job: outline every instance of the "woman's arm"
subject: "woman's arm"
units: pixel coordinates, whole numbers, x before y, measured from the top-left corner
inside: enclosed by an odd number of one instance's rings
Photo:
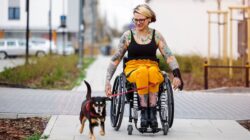
[[[130,31],[128,31],[124,33],[120,39],[120,40],[117,51],[116,51],[114,55],[112,56],[111,61],[109,65],[107,70],[106,81],[106,85],[105,90],[107,95],[111,95],[111,89],[110,80],[111,80],[114,73],[115,73],[116,69],[123,57],[127,50],[128,45],[129,43],[128,44],[131,35]]]
[[[156,42],[160,51],[166,62],[167,63],[168,63],[172,71],[173,70],[177,68],[179,68],[179,67],[178,63],[175,57],[170,49],[167,44],[163,36],[157,31],[156,30],[155,35]]]
[[[157,31],[156,31],[155,35],[156,42],[160,51],[166,62],[167,63],[168,63],[172,71],[174,76],[173,83],[174,89],[179,88],[181,91],[183,87],[183,82],[181,76],[179,68],[179,65],[175,57],[168,46],[163,36]]]

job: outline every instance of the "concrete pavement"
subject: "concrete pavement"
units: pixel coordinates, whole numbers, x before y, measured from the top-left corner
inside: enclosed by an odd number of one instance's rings
[[[78,115],[80,110],[81,103],[85,99],[86,91],[72,91],[50,90],[29,89],[7,88],[0,88],[0,116],[9,116],[18,117],[26,115],[60,115]],[[214,93],[192,92],[182,91],[184,92],[174,93],[175,109],[175,117],[181,119],[194,119],[237,120],[243,120],[250,119],[250,94],[220,94]],[[103,96],[104,92],[97,92],[93,91],[93,96]],[[128,110],[125,110],[124,116],[128,116]],[[108,102],[107,113],[109,115],[109,106],[110,102]]]
[[[7,58],[9,59],[0,60],[0,72],[1,72],[6,68],[10,68],[15,67],[19,65],[23,65],[25,62],[25,60],[21,58],[11,59],[13,58]]]
[[[96,128],[94,132],[97,140],[125,140],[129,139],[134,140],[152,140],[150,139],[159,140],[165,139],[172,140],[249,140],[250,134],[247,130],[241,127],[237,122],[230,120],[216,120],[182,119],[175,119],[173,127],[169,130],[168,135],[165,135],[161,132],[154,134],[141,134],[134,128],[132,136],[127,134],[127,125],[128,119],[126,116],[123,120],[123,123],[119,131],[116,131],[109,126],[111,126],[108,116],[105,124],[106,124],[106,136],[100,136],[99,133],[100,127]],[[84,124],[86,125],[83,134],[79,133],[80,124],[77,116],[65,115],[60,115],[58,116],[53,116],[48,124],[44,134],[49,134],[49,140],[85,140],[89,139],[88,136],[89,131],[88,128],[88,123]]]
[[[237,140],[246,140],[250,139],[250,133],[236,122],[234,120],[241,120],[250,119],[250,93],[224,93],[218,94],[216,91],[207,93],[200,91],[191,92],[184,91],[174,93],[175,109],[175,118],[174,123],[167,136],[163,136],[161,132],[154,134],[139,134],[137,130],[134,129],[132,136],[127,136],[127,132],[126,130],[128,123],[127,119],[128,111],[125,111],[124,119],[122,125],[121,130],[117,132],[111,128],[109,117],[107,115],[106,126],[106,136],[104,137],[99,136],[99,128],[95,129],[96,133],[97,139],[130,139],[160,139],[167,138],[171,140],[194,139]],[[83,140],[87,139],[88,127],[86,127],[83,135],[78,132],[80,125],[78,118],[81,102],[85,99],[86,88],[83,83],[78,87],[74,88],[73,91],[48,90],[30,89],[0,88],[0,117],[12,117],[12,118],[28,116],[52,116],[44,132],[44,135],[48,135],[50,140]],[[93,90],[93,96],[104,95],[104,84],[107,66],[110,59],[110,57],[98,56],[96,61],[88,68],[86,79],[91,85]],[[115,75],[119,74],[122,70],[120,65]],[[107,107],[108,113],[109,114],[109,106]]]

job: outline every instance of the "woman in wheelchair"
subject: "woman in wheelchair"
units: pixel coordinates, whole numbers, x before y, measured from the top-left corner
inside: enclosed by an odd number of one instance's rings
[[[183,82],[181,76],[178,63],[177,61],[160,32],[153,29],[149,27],[149,24],[156,21],[156,17],[155,14],[149,6],[145,4],[136,6],[133,12],[133,17],[132,21],[134,22],[135,28],[127,31],[122,35],[117,51],[112,58],[109,66],[107,72],[105,90],[107,96],[111,96],[111,86],[110,81],[118,65],[122,59],[125,53],[128,52],[128,60],[125,67],[124,71],[127,79],[130,83],[135,83],[137,88],[144,87],[148,87],[138,91],[140,101],[141,111],[141,127],[145,128],[149,127],[154,128],[158,127],[156,115],[156,109],[159,86],[164,80],[158,65],[158,60],[155,54],[158,48],[165,60],[169,65],[173,73],[174,77],[172,83],[174,89],[179,88],[181,91],[183,87]]]

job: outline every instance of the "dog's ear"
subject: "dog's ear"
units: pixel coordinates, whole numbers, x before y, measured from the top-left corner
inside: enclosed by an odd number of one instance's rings
[[[85,84],[87,87],[87,93],[86,98],[88,101],[91,97],[91,88],[90,84],[86,81],[84,79]]]

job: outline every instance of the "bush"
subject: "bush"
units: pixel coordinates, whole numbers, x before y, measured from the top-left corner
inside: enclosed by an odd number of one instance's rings
[[[77,66],[78,61],[78,57],[74,55],[73,55],[65,57],[63,56],[48,56],[40,58],[32,58],[30,64],[6,69],[1,73],[0,74],[0,79],[1,83],[4,83],[16,85],[21,85],[35,88],[58,89],[70,89],[74,87],[77,83],[78,79],[80,76],[82,80],[85,75],[84,70],[84,69],[79,70],[76,66]],[[84,62],[84,68],[88,68],[86,67],[94,61],[94,59],[92,58],[85,58],[83,62]]]

